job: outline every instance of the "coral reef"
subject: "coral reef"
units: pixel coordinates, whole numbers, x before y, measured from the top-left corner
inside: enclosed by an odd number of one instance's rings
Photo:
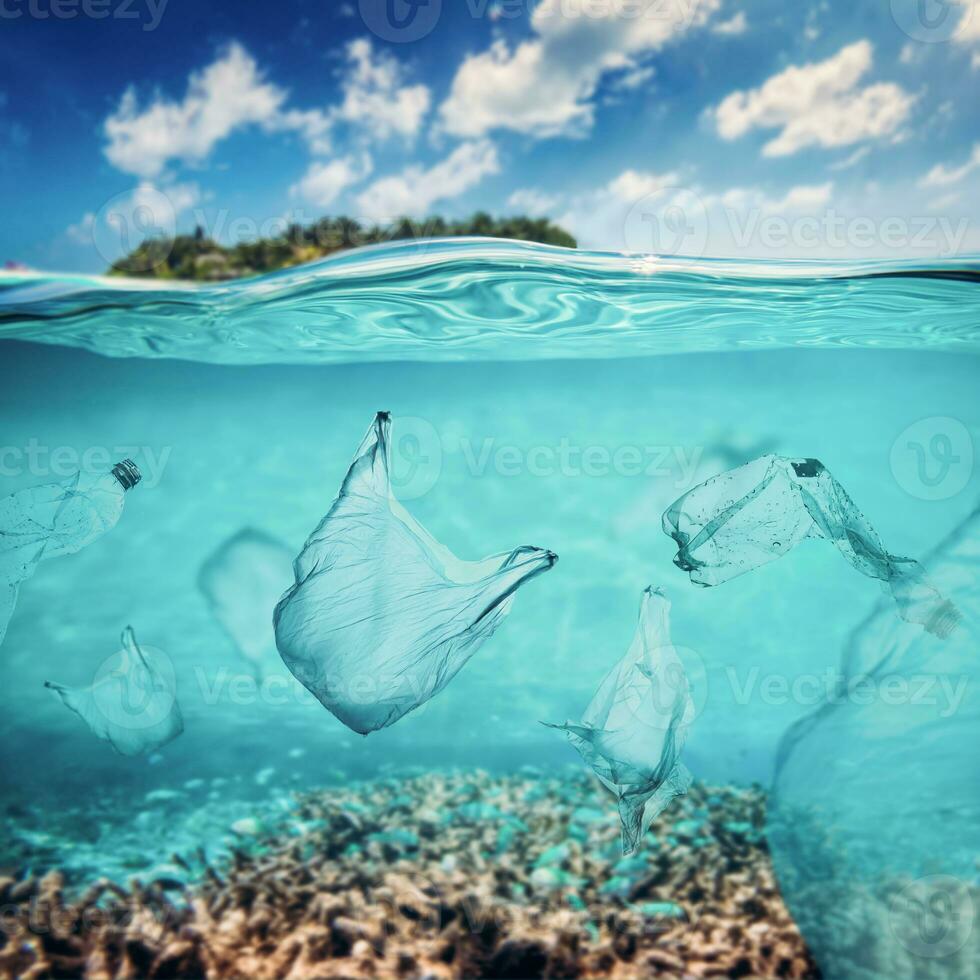
[[[251,835],[219,866],[197,855],[203,874],[191,884],[163,877],[122,886],[102,880],[71,896],[60,872],[0,878],[0,977],[39,980],[50,977],[151,978],[460,978],[816,977],[818,973],[776,887],[762,831],[766,800],[761,790],[694,785],[687,797],[655,820],[637,855],[624,858],[619,850],[617,809],[595,781],[580,774],[549,777],[529,771],[505,777],[474,772],[387,779],[297,795],[289,821],[273,833]]]

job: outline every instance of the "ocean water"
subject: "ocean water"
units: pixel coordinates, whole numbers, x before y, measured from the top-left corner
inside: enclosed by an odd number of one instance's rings
[[[697,710],[682,758],[697,781],[718,786],[771,788],[784,735],[835,689],[852,636],[881,598],[879,583],[861,576],[826,542],[807,542],[780,560],[715,588],[699,588],[672,561],[676,549],[659,524],[665,507],[703,480],[766,453],[821,459],[893,553],[923,559],[961,530],[980,500],[974,452],[980,430],[980,302],[978,260],[935,266],[683,262],[472,240],[384,246],[245,282],[198,287],[62,276],[7,276],[0,280],[0,496],[131,456],[144,472],[117,527],[76,555],[43,563],[24,585],[0,655],[0,778],[10,821],[0,865],[13,876],[59,867],[80,885],[102,875],[125,881],[198,846],[220,848],[235,820],[288,811],[293,793],[429,772],[581,772],[581,762],[560,734],[539,724],[579,718],[601,678],[629,646],[642,589],[659,586],[671,600],[673,641],[682,651]],[[469,560],[531,544],[556,552],[557,566],[520,589],[508,618],[443,692],[387,729],[362,737],[340,724],[274,661],[258,684],[199,589],[200,568],[228,539],[247,528],[273,537],[295,555],[332,503],[363,434],[379,409],[392,412],[394,491],[414,517],[455,554]],[[866,826],[836,817],[835,799],[870,813],[861,785],[879,786],[895,829],[873,858],[875,880],[911,882],[938,873],[958,881],[949,907],[915,891],[912,926],[884,900],[879,953],[859,965],[870,976],[972,976],[979,927],[958,933],[976,895],[978,790],[975,591],[953,583],[966,631],[946,652],[933,638],[903,670],[905,677],[932,672],[965,684],[955,701],[937,702],[927,724],[904,724],[901,704],[811,734],[802,775],[780,767],[779,806],[803,806],[828,857],[814,873],[805,841],[775,846],[776,870],[786,901],[825,976],[856,976],[856,938],[798,913],[814,881],[854,884],[867,856]],[[124,758],[92,736],[43,683],[90,684],[127,625],[173,663],[185,731],[150,757]],[[941,819],[944,792],[951,794],[959,816]],[[846,779],[845,755],[869,780]],[[864,751],[890,739],[889,753]],[[920,860],[932,848],[948,860]]]

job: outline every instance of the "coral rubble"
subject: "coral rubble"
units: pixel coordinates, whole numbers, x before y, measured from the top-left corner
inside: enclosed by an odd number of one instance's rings
[[[203,877],[192,885],[164,878],[131,882],[125,889],[104,879],[71,897],[59,872],[0,879],[0,903],[5,911],[0,938],[0,977],[39,980],[50,977],[149,978],[465,978],[816,977],[815,967],[779,896],[762,832],[766,799],[760,790],[693,786],[688,796],[654,821],[642,854],[625,858],[620,854],[616,813],[608,811],[596,781],[578,775],[547,778],[530,771],[502,778],[475,772],[386,779],[297,796],[288,830],[266,835],[219,866],[206,865]]]

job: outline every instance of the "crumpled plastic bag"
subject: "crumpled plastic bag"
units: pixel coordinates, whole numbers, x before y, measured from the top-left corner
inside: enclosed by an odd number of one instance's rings
[[[687,792],[692,775],[678,759],[696,712],[684,668],[670,637],[669,616],[670,602],[661,591],[649,587],[643,593],[637,630],[626,654],[604,679],[579,722],[547,726],[565,731],[570,741],[603,784],[618,799],[624,855],[635,853],[643,835],[672,799]]]
[[[790,726],[780,743],[766,811],[767,835],[780,890],[824,977],[869,980],[909,980],[980,977],[980,935],[975,917],[978,897],[977,856],[980,852],[980,760],[975,749],[980,733],[980,516],[978,507],[924,561],[933,582],[956,603],[964,618],[953,634],[942,640],[896,618],[891,601],[879,601],[852,632],[843,651],[839,679],[819,705]]]
[[[198,578],[198,587],[207,600],[213,615],[231,639],[240,655],[256,678],[260,679],[282,669],[282,663],[277,653],[274,633],[270,613],[293,580],[293,554],[285,544],[264,532],[251,528],[244,528],[223,542],[202,564]]]
[[[713,477],[679,497],[663,514],[663,530],[678,543],[675,565],[690,573],[691,581],[703,586],[715,586],[781,557],[806,538],[828,538],[850,564],[862,574],[882,581],[896,602],[900,617],[940,637],[947,637],[960,620],[958,610],[929,583],[920,564],[913,559],[889,554],[875,531],[844,490],[819,460],[766,455],[742,466]]]
[[[116,751],[125,756],[144,755],[162,747],[183,732],[183,720],[176,694],[176,684],[172,664],[162,651],[140,647],[131,626],[122,632],[122,649],[103,663],[90,687],[74,688],[47,681],[44,686],[55,691],[65,705],[79,716],[97,738],[109,742]]]
[[[361,735],[388,726],[441,691],[504,619],[519,586],[553,566],[558,558],[551,552],[529,545],[473,563],[459,560],[427,533],[395,499],[390,486],[390,415],[383,412],[378,414],[361,444],[337,498],[295,562],[295,582],[276,607],[274,618],[277,647],[288,668],[335,716]]]
[[[33,575],[38,564],[43,560],[76,553],[115,526],[122,514],[126,492],[140,482],[140,471],[130,459],[116,464],[110,472],[97,475],[79,472],[61,482],[26,488],[0,500],[0,645],[4,639],[7,626],[15,608],[20,584]]]

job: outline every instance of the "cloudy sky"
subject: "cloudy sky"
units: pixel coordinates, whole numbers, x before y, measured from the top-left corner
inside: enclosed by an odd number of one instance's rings
[[[441,0],[279,1],[200,0],[4,0],[0,21],[0,157],[4,221],[0,229],[0,257],[50,269],[99,271],[148,231],[201,226],[222,242],[277,232],[284,222],[342,213],[381,224],[403,214],[461,216],[474,212],[547,214],[570,229],[583,246],[636,252],[819,257],[947,255],[980,250],[980,2],[976,0],[757,0]]]

